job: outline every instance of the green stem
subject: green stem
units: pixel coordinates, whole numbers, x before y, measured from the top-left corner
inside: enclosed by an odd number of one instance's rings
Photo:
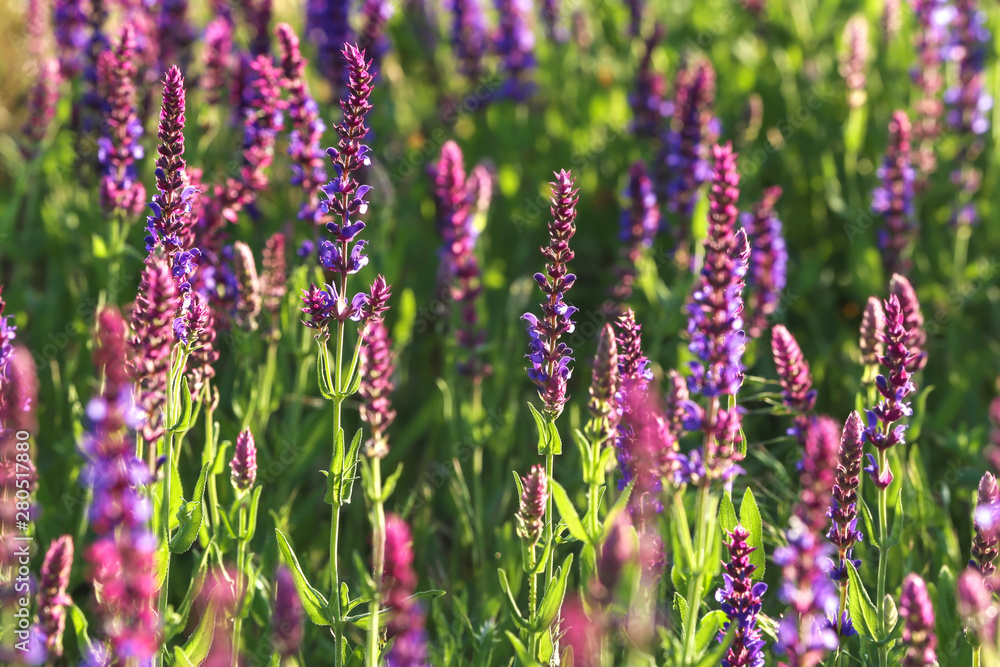
[[[976,646],[973,651],[972,667],[980,667],[981,659],[981,647]]]
[[[206,437],[205,446],[209,454],[209,461],[207,461],[211,466],[208,479],[208,487],[210,502],[211,527],[213,532],[219,529],[220,519],[218,507],[218,494],[216,476],[214,470],[216,458],[218,457],[217,444],[214,432],[214,411],[211,400],[208,396],[206,387],[205,401],[206,409]]]
[[[243,537],[247,530],[245,504],[241,498],[238,515],[237,556],[236,587],[236,614],[234,620],[232,639],[232,667],[238,667],[239,653],[242,628],[242,607],[245,594],[244,589],[244,570],[246,550],[246,543]]]
[[[535,554],[535,546],[530,546],[530,563],[529,561],[530,569],[528,573],[529,595],[528,616],[533,625],[537,614],[538,583],[537,580]],[[529,648],[530,655],[534,656],[538,655],[540,633],[532,631],[528,634]]]
[[[880,639],[886,637],[885,618],[885,599],[888,564],[886,549],[880,545],[877,585],[877,602],[879,613],[877,624]],[[886,541],[887,515],[887,488],[877,488],[877,496],[879,523],[878,527],[880,544],[885,545]],[[888,661],[888,647],[885,643],[879,646],[879,667],[887,667]],[[884,450],[878,450],[878,462],[880,474],[884,474],[887,463],[887,458]]]
[[[696,503],[694,552],[695,558],[692,570],[689,574],[687,605],[688,609],[688,618],[684,628],[684,640],[682,650],[682,665],[687,666],[695,657],[695,631],[697,623],[700,601],[703,594],[703,581],[702,572],[704,568],[705,555],[704,540],[704,526],[706,522],[705,511],[709,486],[704,481],[699,488]]]
[[[554,524],[552,489],[552,474],[554,459],[553,453],[547,453],[545,467],[549,493],[547,494],[546,517],[544,538],[546,544],[552,542],[554,535],[553,522]],[[555,545],[553,544],[549,550],[545,566],[545,581],[547,587],[551,581],[554,568],[554,559]]]
[[[336,645],[334,653],[335,667],[340,667],[343,663],[342,647],[343,625],[342,612],[340,604],[340,587],[338,557],[340,515],[341,505],[334,499],[331,523],[330,544],[330,569],[332,592],[332,597],[337,621],[334,627],[334,634]],[[342,391],[342,355],[344,340],[345,327],[343,322],[339,322],[337,329],[337,351],[335,363],[335,373],[332,379],[334,392],[337,397],[334,401],[333,430],[335,444],[342,430],[342,406],[343,402]],[[329,474],[334,475],[339,473],[334,467],[333,460],[335,452],[332,456]],[[324,354],[326,349],[321,349],[319,353]]]
[[[957,227],[955,240],[953,266],[952,279],[952,289],[957,290],[962,283],[964,278],[968,252],[968,246],[971,233],[970,225],[963,224]]]
[[[382,487],[380,463],[380,458],[376,456],[371,459],[374,496],[373,501],[373,550],[374,578],[376,589],[372,596],[371,607],[371,619],[368,631],[368,648],[366,656],[366,666],[371,667],[378,667],[379,607],[379,588],[381,584],[384,568],[385,526],[385,518],[382,497]]]

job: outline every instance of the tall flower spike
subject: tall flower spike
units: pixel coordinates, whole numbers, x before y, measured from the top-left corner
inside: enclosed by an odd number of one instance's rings
[[[976,568],[966,568],[958,577],[956,596],[959,615],[966,630],[968,638],[974,642],[991,644],[996,641],[998,629],[998,617],[1000,617],[1000,606],[993,595],[994,585],[988,585],[988,581]]]
[[[928,176],[936,170],[937,158],[934,143],[941,132],[941,118],[944,108],[940,93],[943,86],[943,52],[948,36],[946,23],[943,19],[946,13],[944,0],[910,0],[919,25],[913,36],[919,60],[911,75],[920,95],[915,104],[916,115],[913,127],[915,156],[913,162],[920,173],[918,186],[922,187]]]
[[[617,345],[613,329],[610,323],[606,323],[600,333],[597,352],[594,360],[588,405],[588,409],[592,418],[588,428],[590,435],[601,443],[607,442],[610,438],[617,421],[615,396],[619,389],[618,360]]]
[[[372,107],[369,101],[373,77],[364,53],[352,45],[346,45],[343,52],[348,71],[347,96],[340,101],[344,116],[335,129],[341,138],[337,147],[327,150],[338,176],[321,188],[328,199],[320,204],[323,212],[332,215],[334,221],[327,223],[327,230],[335,238],[321,242],[319,252],[321,264],[328,270],[341,275],[354,274],[367,264],[368,259],[363,253],[365,242],[360,240],[351,249],[351,244],[366,225],[356,217],[367,212],[368,204],[365,197],[372,188],[355,180],[354,175],[362,166],[370,163],[368,146],[361,143],[368,133],[364,118]]]
[[[53,10],[53,29],[58,52],[61,78],[65,80],[73,80],[80,72],[82,68],[82,55],[85,51],[88,41],[86,21],[85,4],[76,0],[55,0]]]
[[[568,271],[568,264],[575,256],[568,243],[576,231],[575,221],[578,192],[574,187],[574,180],[569,170],[555,173],[556,181],[550,184],[552,189],[550,212],[553,218],[548,224],[549,244],[540,250],[547,261],[545,274],[537,273],[533,277],[547,298],[542,305],[542,318],[526,312],[522,317],[528,324],[529,352],[526,356],[533,366],[528,371],[529,378],[538,386],[545,413],[553,420],[560,415],[568,398],[566,390],[572,371],[570,367],[572,349],[559,340],[562,335],[576,330],[572,318],[577,309],[565,303],[565,294],[576,280],[576,276]]]
[[[142,208],[146,191],[138,178],[135,161],[143,157],[143,150],[141,145],[142,125],[137,116],[135,80],[137,75],[135,33],[132,24],[126,22],[112,51],[103,51],[98,60],[99,87],[106,102],[105,134],[98,141],[98,158],[102,168],[101,201],[106,212],[120,212],[124,214],[138,214]]]
[[[889,289],[891,295],[895,295],[899,301],[903,316],[903,326],[909,334],[908,346],[910,355],[914,358],[906,366],[911,373],[919,372],[927,365],[927,353],[925,347],[927,339],[927,335],[924,329],[924,318],[922,314],[920,304],[913,286],[905,276],[897,273],[892,276]]]
[[[288,152],[292,160],[292,184],[300,186],[307,197],[300,206],[299,219],[318,222],[320,213],[317,187],[328,179],[320,146],[326,126],[320,118],[318,106],[310,94],[305,76],[306,61],[301,55],[298,37],[288,24],[282,23],[275,30],[281,50],[282,85],[287,89],[287,110],[291,123]]]
[[[862,107],[867,99],[866,86],[866,70],[870,52],[869,41],[869,29],[867,18],[861,14],[851,17],[846,25],[841,42],[840,73],[844,80],[847,91],[847,104],[850,109],[856,109]]]
[[[863,536],[857,525],[858,515],[858,493],[863,456],[863,425],[858,412],[852,412],[845,423],[841,436],[836,475],[836,483],[833,488],[832,499],[828,515],[833,520],[826,537],[839,549],[839,562],[831,571],[831,577],[841,582],[841,586],[847,586],[846,560],[851,559],[851,551],[855,544],[861,541]],[[857,559],[854,563],[859,568],[861,562]]]
[[[263,300],[262,304],[263,310],[275,317],[287,290],[286,238],[284,234],[277,232],[270,237],[265,245],[262,258],[261,289]]]
[[[217,334],[215,320],[208,303],[201,295],[196,293],[192,297],[190,306],[185,315],[184,328],[190,332],[190,338],[196,346],[188,357],[187,368],[187,375],[192,397],[196,398],[201,396],[205,384],[215,376],[214,364],[219,359],[219,350],[214,346]]]
[[[59,88],[61,81],[58,61],[53,58],[45,58],[40,61],[38,74],[29,94],[27,102],[28,110],[28,117],[22,129],[23,141],[21,147],[25,157],[32,157],[36,155],[41,143],[48,135],[51,124],[56,112],[56,108],[59,98]]]
[[[525,477],[521,478],[522,493],[520,499],[518,512],[516,516],[518,536],[528,544],[533,545],[537,544],[541,538],[545,521],[545,512],[549,494],[547,477],[544,466],[536,463]]]
[[[665,397],[664,414],[670,430],[675,438],[679,438],[685,430],[684,423],[686,419],[687,407],[690,397],[686,381],[676,370],[672,369],[668,372],[666,380],[667,388]]]
[[[692,336],[688,348],[698,359],[689,363],[692,374],[689,379],[690,389],[709,398],[736,394],[743,380],[742,360],[744,345],[742,293],[750,251],[744,231],[735,229],[737,214],[736,202],[739,195],[739,174],[736,168],[736,156],[730,144],[713,147],[715,163],[712,173],[708,235],[704,241],[705,259],[688,308],[689,316],[687,331]]]
[[[841,429],[835,420],[826,416],[821,416],[809,423],[806,432],[800,477],[801,485],[798,502],[793,512],[812,533],[821,534],[827,523],[827,512],[831,495],[833,491],[838,461],[838,453]]]
[[[170,272],[168,261],[160,252],[148,256],[142,273],[138,292],[130,319],[132,334],[129,339],[131,372],[138,385],[138,403],[145,414],[146,420],[142,428],[142,435],[146,442],[155,443],[164,432],[163,411],[165,407],[170,358],[174,340],[173,330],[174,318],[179,302],[176,286]]]
[[[974,518],[974,533],[971,550],[973,558],[969,564],[976,568],[985,576],[992,576],[996,570],[996,563],[1000,549],[1000,490],[997,481],[993,474],[986,472],[982,478],[978,488],[978,495]]]
[[[949,46],[950,57],[959,64],[959,80],[956,86],[945,92],[945,100],[949,107],[948,118],[949,124],[960,134],[978,136],[985,134],[990,124],[988,113],[992,107],[993,100],[986,91],[984,65],[987,45],[990,41],[990,32],[986,22],[986,15],[976,0],[957,0],[954,4],[953,22],[951,28],[952,42]]]
[[[900,599],[900,615],[903,621],[902,643],[905,648],[905,654],[901,663],[903,667],[930,667],[937,665],[934,609],[925,582],[917,575],[910,572],[903,581]]]
[[[63,656],[62,638],[65,627],[66,612],[65,608],[73,603],[67,592],[74,553],[74,544],[71,536],[63,535],[51,543],[43,561],[38,591],[38,622],[45,637],[46,649],[49,656],[57,658]]]
[[[765,189],[759,202],[754,204],[752,213],[741,213],[741,222],[747,232],[752,248],[750,257],[748,281],[752,289],[747,301],[749,314],[746,319],[748,332],[751,338],[757,339],[767,327],[767,319],[776,312],[782,293],[785,289],[788,254],[782,232],[782,224],[774,208],[783,191],[778,185]]]
[[[272,617],[272,639],[277,653],[282,657],[286,658],[298,653],[302,642],[305,618],[302,603],[296,591],[293,575],[287,567],[283,565],[278,568],[275,579],[275,590],[274,613]]]
[[[812,387],[812,379],[808,362],[805,358],[794,336],[782,324],[775,324],[772,329],[772,351],[775,365],[782,388],[783,403],[796,414],[794,425],[788,432],[802,441],[805,436],[805,429],[809,421],[809,415],[815,406],[816,392]]]
[[[905,440],[906,425],[892,425],[912,413],[910,403],[904,399],[916,390],[908,368],[916,358],[909,353],[908,345],[912,337],[904,324],[904,317],[899,301],[894,294],[885,302],[886,330],[883,338],[885,345],[885,352],[879,359],[888,372],[876,378],[876,386],[881,397],[879,403],[867,412],[866,440],[879,449],[884,451]],[[873,456],[868,454],[870,465],[865,469],[871,476],[876,486],[883,489],[888,487],[892,480],[891,470],[880,470]]]
[[[245,428],[238,436],[233,457],[229,464],[231,471],[231,481],[236,490],[241,493],[245,493],[251,489],[256,481],[257,471],[257,447],[253,436],[249,428]]]
[[[252,332],[258,328],[258,320],[261,310],[261,285],[252,251],[245,243],[238,241],[234,244],[234,265],[238,289],[236,312],[236,321],[237,325]]]
[[[496,6],[499,23],[494,39],[494,48],[500,59],[502,68],[506,75],[506,79],[500,91],[500,96],[523,102],[533,93],[535,85],[531,75],[535,65],[535,38],[530,23],[530,18],[533,8],[530,0],[496,0]]]
[[[714,114],[715,92],[715,72],[708,60],[696,59],[682,64],[677,73],[674,85],[673,116],[665,131],[662,153],[657,159],[658,200],[666,203],[668,211],[674,214],[675,234],[679,244],[678,250],[685,254],[691,220],[701,186],[712,178],[712,147],[718,134],[718,122]]]
[[[879,358],[884,352],[883,338],[885,329],[885,317],[881,302],[874,296],[870,296],[863,312],[860,330],[860,348],[863,362],[865,366],[877,366]]]
[[[652,32],[645,41],[645,50],[637,71],[634,90],[629,96],[629,101],[633,114],[632,132],[638,137],[658,138],[663,130],[663,123],[672,110],[671,104],[666,101],[667,83],[663,74],[654,70],[653,63],[653,53],[663,38],[665,31],[662,24],[657,21]]]
[[[88,462],[80,479],[90,487],[93,498],[89,515],[90,525],[97,538],[86,551],[92,584],[101,591],[97,607],[102,629],[117,657],[132,659],[143,665],[158,653],[161,639],[158,617],[154,607],[158,587],[155,576],[157,541],[147,525],[152,509],[149,499],[141,488],[150,482],[147,465],[135,458],[135,445],[131,430],[141,423],[141,415],[133,404],[132,383],[126,368],[126,322],[116,310],[105,308],[99,313],[93,365],[104,378],[102,390],[85,407],[86,431],[79,446]]]
[[[360,367],[361,383],[359,387],[359,396],[361,401],[360,412],[362,420],[371,427],[371,436],[366,442],[364,448],[365,455],[372,458],[384,458],[389,450],[387,430],[395,419],[396,413],[392,406],[391,395],[395,388],[395,357],[387,328],[382,320],[378,319],[369,324],[363,334],[360,356]]]
[[[222,94],[227,88],[234,62],[232,53],[233,27],[232,23],[224,17],[218,16],[207,24],[204,35],[205,48],[203,54],[203,73],[200,86],[205,95],[205,101],[212,106],[218,105],[222,98]]]
[[[753,583],[752,575],[756,568],[750,561],[750,554],[756,549],[748,545],[749,533],[742,525],[737,525],[729,535],[727,546],[729,554],[728,560],[723,563],[723,587],[716,591],[716,599],[729,619],[720,631],[720,641],[730,628],[734,628],[734,638],[721,663],[723,667],[763,667],[764,661],[763,649],[765,644],[761,631],[757,626],[757,618],[762,606],[762,597],[768,586],[761,582]]]
[[[915,172],[910,162],[911,153],[910,142],[911,127],[906,111],[895,111],[889,124],[889,140],[883,164],[877,172],[882,184],[874,190],[872,197],[872,210],[883,218],[884,228],[879,231],[879,242],[884,266],[888,272],[907,272],[912,263],[907,253],[915,235],[916,228],[913,205]]]
[[[382,583],[386,608],[392,610],[387,626],[387,636],[395,639],[386,661],[388,665],[403,667],[427,667],[425,617],[419,602],[413,599],[417,581],[413,566],[414,557],[410,529],[404,520],[394,514],[388,514],[386,518],[385,537],[385,564]]]
[[[317,46],[317,64],[320,71],[327,79],[333,88],[332,92],[335,99],[345,95],[348,78],[348,71],[340,54],[354,36],[350,24],[350,0],[306,0],[306,36]]]
[[[450,5],[452,16],[452,45],[460,72],[471,81],[478,81],[483,70],[483,55],[488,52],[489,46],[488,26],[481,0],[451,0]]]
[[[651,248],[660,226],[660,213],[652,182],[646,173],[645,165],[641,161],[633,164],[630,169],[628,186],[623,195],[627,201],[621,213],[619,239],[622,243],[621,258],[616,272],[618,280],[612,288],[612,298],[620,304],[630,298],[637,273],[637,263],[645,250]]]

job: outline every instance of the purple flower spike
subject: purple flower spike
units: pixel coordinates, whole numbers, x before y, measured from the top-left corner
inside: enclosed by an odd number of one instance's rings
[[[393,5],[387,0],[364,0],[361,10],[362,20],[362,28],[358,38],[358,47],[363,50],[370,56],[376,78],[381,68],[381,64],[384,57],[389,51],[391,43],[386,31],[387,25],[394,12]]]
[[[735,230],[737,213],[736,202],[739,195],[739,174],[736,168],[736,155],[729,144],[714,147],[715,164],[712,174],[713,180],[710,196],[709,230],[705,242],[705,260],[688,309],[690,315],[687,329],[691,339],[688,348],[698,359],[690,363],[692,373],[689,382],[690,389],[709,398],[736,394],[743,380],[742,358],[744,345],[742,293],[750,251],[745,232]]]
[[[806,428],[810,419],[809,415],[815,406],[816,392],[812,387],[812,379],[809,366],[796,340],[783,324],[775,324],[772,329],[772,351],[775,365],[782,388],[783,403],[796,414],[793,428],[788,432],[803,442]]]
[[[298,653],[303,638],[305,615],[301,601],[296,591],[293,577],[290,570],[283,565],[278,568],[275,579],[275,590],[274,613],[272,619],[272,639],[276,650],[280,656],[287,658]]]
[[[645,250],[651,248],[660,224],[660,214],[652,182],[642,162],[635,162],[630,169],[628,189],[623,194],[627,199],[628,204],[622,208],[619,238],[623,245],[621,249],[621,260],[617,269],[618,280],[612,288],[612,298],[618,303],[623,303],[630,298],[637,273],[636,265]]]
[[[978,497],[974,517],[974,533],[971,550],[973,559],[969,564],[981,572],[985,576],[991,576],[996,570],[996,563],[1000,549],[1000,490],[993,474],[986,472],[982,478],[978,490]]]
[[[334,99],[342,97],[346,91],[348,79],[348,70],[345,66],[341,54],[343,50],[353,38],[353,32],[350,25],[350,0],[306,0],[306,36],[317,47],[317,64],[320,71],[331,84]]]
[[[155,171],[158,194],[154,195],[150,204],[152,215],[147,218],[146,250],[151,252],[156,245],[163,245],[169,257],[179,250],[190,248],[192,243],[191,231],[185,224],[194,192],[189,190],[185,170],[184,149],[185,101],[184,80],[178,67],[171,67],[165,78],[158,134],[159,144]]]
[[[262,304],[263,310],[274,318],[287,292],[286,238],[284,234],[277,232],[270,237],[265,245],[262,260],[261,289],[263,300]]]
[[[174,340],[173,328],[174,318],[179,302],[176,285],[171,276],[168,260],[159,253],[148,255],[130,321],[133,335],[129,338],[130,352],[130,366],[133,377],[137,380],[139,392],[138,402],[145,414],[146,420],[142,428],[143,438],[148,442],[155,442],[164,433],[163,414],[165,404],[171,351]]]
[[[287,110],[291,123],[288,152],[292,160],[292,184],[300,186],[307,197],[300,207],[299,219],[319,222],[320,211],[317,193],[319,184],[326,182],[327,176],[320,144],[326,127],[320,117],[318,106],[310,94],[305,77],[306,60],[301,55],[298,38],[289,24],[281,23],[275,30],[281,50],[282,85],[288,92]]]
[[[876,366],[879,362],[879,358],[884,352],[883,338],[885,329],[885,317],[881,302],[877,297],[870,296],[863,313],[860,331],[860,347],[863,363],[867,366]]]
[[[838,548],[840,555],[838,565],[831,572],[832,577],[841,582],[841,586],[847,586],[846,569],[846,560],[851,559],[851,551],[855,544],[864,538],[857,526],[858,516],[857,494],[860,483],[860,475],[862,467],[863,441],[863,425],[858,412],[852,412],[845,423],[841,436],[836,475],[836,483],[833,488],[832,499],[828,515],[833,520],[826,537]],[[856,567],[860,567],[860,560],[854,561]]]
[[[762,597],[768,588],[766,584],[753,582],[752,575],[756,568],[750,561],[750,555],[756,548],[748,546],[749,532],[739,523],[729,535],[727,547],[729,554],[728,561],[724,561],[723,588],[717,590],[715,595],[728,619],[719,634],[720,642],[731,627],[735,627],[734,639],[721,663],[723,667],[763,667],[765,663],[763,649],[765,644],[761,631],[757,626],[757,618],[762,606]]]
[[[910,120],[904,111],[895,111],[889,125],[889,143],[886,150],[884,163],[877,172],[882,184],[872,194],[872,211],[883,217],[884,227],[879,234],[879,244],[882,254],[883,265],[887,272],[907,272],[912,264],[906,253],[913,240],[916,229],[913,206],[915,172],[910,163]]]
[[[200,87],[204,92],[206,96],[205,100],[209,105],[214,106],[219,104],[223,93],[227,89],[234,62],[232,50],[233,46],[233,27],[232,22],[223,17],[219,16],[209,22],[205,29],[204,37],[205,47],[203,58],[203,73]]]
[[[40,61],[37,77],[32,87],[27,102],[28,110],[28,118],[22,129],[23,140],[22,151],[28,158],[36,155],[39,147],[48,134],[54,116],[59,98],[59,87],[61,82],[58,60],[51,58],[47,58]]]
[[[913,82],[920,92],[920,96],[915,105],[916,116],[913,128],[915,155],[913,161],[920,173],[918,186],[922,188],[928,176],[936,170],[937,158],[934,143],[941,132],[941,118],[944,108],[940,93],[944,83],[943,53],[948,37],[947,27],[944,20],[946,9],[945,0],[910,0],[920,28],[913,35],[919,61],[912,71]]]
[[[38,591],[38,619],[41,630],[45,637],[46,649],[49,656],[59,657],[63,656],[62,638],[65,627],[66,607],[72,605],[73,601],[67,593],[74,552],[72,536],[64,535],[52,542],[45,556],[42,566]]]
[[[714,115],[715,89],[715,71],[707,60],[698,59],[683,63],[677,73],[674,85],[673,116],[665,133],[662,152],[658,160],[662,176],[657,171],[658,199],[667,204],[667,209],[674,214],[675,234],[678,241],[678,251],[686,255],[690,224],[700,187],[713,177],[711,162],[713,145],[718,134],[718,122]]]
[[[135,33],[132,24],[126,23],[113,50],[103,52],[98,61],[98,76],[100,92],[106,101],[107,111],[104,136],[98,140],[98,158],[102,168],[101,201],[106,212],[136,215],[142,210],[145,190],[138,178],[135,162],[143,157],[143,150],[140,142],[142,126],[137,116],[135,80],[137,75]]]
[[[667,84],[664,76],[653,69],[653,53],[663,38],[665,32],[662,24],[657,23],[653,31],[645,41],[645,51],[636,74],[635,88],[628,98],[633,112],[633,122],[632,129],[637,137],[658,138],[662,132],[664,122],[672,109],[671,104],[666,101]]]
[[[483,9],[481,0],[451,0],[450,5],[452,16],[452,44],[459,71],[470,81],[478,81],[483,71],[483,55],[488,52],[489,46],[488,24]]]
[[[748,299],[748,332],[751,338],[759,338],[767,325],[767,319],[777,310],[782,293],[785,288],[788,254],[782,232],[782,225],[774,208],[783,191],[778,185],[765,189],[760,201],[754,204],[752,213],[741,214],[742,225],[746,229],[752,248],[750,259],[748,282],[753,289]]]
[[[922,370],[927,362],[927,354],[925,348],[927,337],[924,327],[924,318],[922,314],[920,304],[913,286],[905,276],[895,273],[890,280],[890,293],[897,297],[903,314],[903,320],[904,328],[909,332],[909,351],[913,358],[907,365],[907,369],[912,373]]]
[[[72,80],[80,73],[83,65],[82,57],[88,44],[87,27],[87,17],[85,11],[86,4],[78,0],[56,0],[53,9],[53,27],[56,44],[58,48],[61,77],[65,80]]]
[[[160,71],[164,71],[170,66],[179,66],[182,71],[187,71],[191,57],[190,50],[196,36],[195,29],[188,19],[188,0],[161,0],[157,20],[159,48]]]
[[[395,388],[395,357],[387,328],[382,320],[378,319],[369,324],[362,337],[362,345],[360,355],[360,365],[361,383],[359,389],[361,419],[371,428],[371,437],[364,443],[364,454],[371,458],[384,458],[389,452],[387,431],[397,415],[391,404],[391,395]]]
[[[549,486],[544,466],[536,463],[525,477],[521,478],[522,493],[520,499],[518,512],[516,516],[518,536],[529,545],[536,545],[541,538],[545,522],[545,512],[549,494]]]
[[[88,519],[97,538],[86,551],[91,581],[101,592],[97,610],[103,632],[117,656],[126,656],[144,665],[158,653],[161,639],[155,603],[159,587],[155,578],[157,541],[147,525],[153,509],[143,487],[150,482],[147,466],[135,458],[134,428],[141,424],[141,414],[133,404],[132,383],[126,368],[126,323],[117,310],[106,308],[98,314],[96,343],[93,356],[95,369],[105,378],[102,391],[85,406],[86,430],[79,447],[87,462],[81,478],[94,495]]]
[[[836,648],[839,642],[838,637],[829,620],[836,617],[839,611],[839,590],[820,565],[834,554],[830,543],[821,543],[798,518],[793,516],[786,534],[788,545],[775,550],[773,560],[782,570],[782,583],[778,597],[789,606],[778,626],[777,652],[785,654],[785,659],[776,663],[783,667],[815,667],[821,663],[826,653]]]
[[[238,288],[235,323],[239,326],[252,331],[256,330],[258,326],[258,320],[261,310],[261,285],[252,251],[243,241],[238,241],[233,245],[234,255],[234,265]]]
[[[251,489],[256,481],[257,471],[257,448],[253,435],[247,427],[238,435],[233,457],[229,463],[231,470],[231,481],[235,489],[241,493],[245,493]]]
[[[911,573],[903,580],[899,612],[903,622],[902,644],[905,648],[905,654],[901,663],[903,667],[930,667],[937,664],[936,648],[937,640],[935,633],[935,618],[933,606],[925,583],[917,574]]]
[[[532,79],[532,71],[535,65],[535,37],[530,26],[530,17],[533,10],[531,0],[496,0],[496,8],[500,23],[494,37],[494,48],[500,59],[507,78],[500,91],[500,97],[521,101],[527,99],[534,91],[535,85]]]
[[[812,533],[820,534],[827,525],[827,512],[836,477],[841,430],[836,421],[829,417],[821,416],[809,423],[806,431],[800,478],[801,487],[797,504],[793,512]]]
[[[617,422],[616,401],[615,397],[620,388],[617,345],[613,327],[607,322],[601,330],[593,367],[588,407],[592,420],[593,430],[588,424],[588,433],[603,443],[609,440]]]
[[[848,21],[843,34],[840,73],[844,80],[847,91],[847,104],[850,109],[856,109],[862,107],[867,99],[866,86],[866,69],[870,54],[869,35],[869,27],[866,16],[858,13]]]
[[[916,357],[910,353],[908,346],[912,336],[905,327],[900,302],[894,294],[885,303],[886,331],[883,339],[886,346],[885,354],[880,357],[880,362],[888,371],[886,375],[879,375],[876,379],[876,386],[881,397],[880,402],[868,412],[868,423],[865,429],[865,438],[877,448],[884,451],[904,441],[905,425],[892,426],[904,417],[912,414],[910,403],[904,399],[916,390],[907,367]]]
[[[957,62],[959,67],[959,81],[957,86],[945,92],[945,100],[948,105],[948,122],[956,132],[964,136],[978,137],[986,133],[990,125],[989,112],[992,108],[993,100],[986,91],[984,66],[987,46],[991,41],[985,13],[979,6],[978,0],[957,0],[954,4],[953,21],[951,28],[952,43],[948,45],[950,59]]]
[[[219,351],[214,345],[217,333],[215,319],[207,302],[200,294],[194,293],[191,299],[190,306],[185,315],[184,329],[188,331],[194,347],[188,358],[187,369],[187,376],[192,397],[196,399],[202,395],[202,390],[208,381],[215,376],[214,364],[219,359]]]
[[[547,261],[545,274],[538,273],[534,276],[547,299],[542,303],[542,319],[529,312],[521,317],[528,323],[530,368],[528,375],[538,387],[545,413],[552,419],[556,419],[561,413],[568,398],[566,387],[572,372],[570,366],[572,349],[559,340],[562,335],[573,332],[575,328],[572,318],[577,309],[563,302],[565,295],[577,277],[568,271],[568,264],[575,256],[568,243],[576,231],[575,221],[578,196],[571,173],[565,170],[555,173],[556,179],[551,185],[552,190],[550,211],[553,219],[548,223],[549,244],[540,250]]]

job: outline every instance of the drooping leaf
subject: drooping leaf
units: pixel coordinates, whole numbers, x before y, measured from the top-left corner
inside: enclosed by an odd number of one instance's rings
[[[326,616],[327,602],[324,596],[311,586],[305,576],[297,559],[286,538],[280,530],[276,529],[276,533],[279,549],[286,566],[290,569],[296,589],[305,610],[311,621],[316,625],[327,626],[331,625],[331,620]]]

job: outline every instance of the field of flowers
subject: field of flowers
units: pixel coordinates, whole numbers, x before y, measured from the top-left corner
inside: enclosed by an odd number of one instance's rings
[[[354,0],[0,0],[0,640],[0,664],[104,667],[461,666],[1000,667],[1000,398],[1000,159],[994,152],[1000,132],[1000,5],[982,0]]]

